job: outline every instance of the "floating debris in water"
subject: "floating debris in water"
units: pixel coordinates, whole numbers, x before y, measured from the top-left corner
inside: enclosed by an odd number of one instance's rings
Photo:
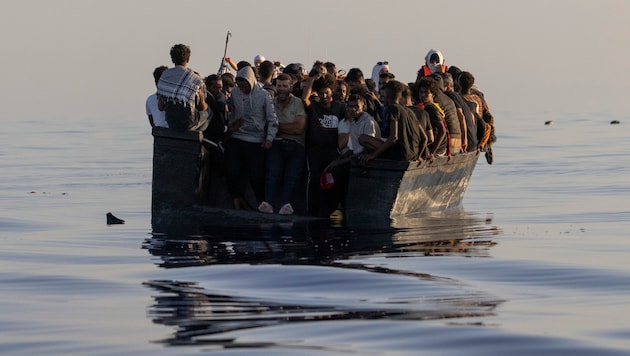
[[[118,224],[124,224],[125,222],[125,221],[116,217],[110,212],[109,211],[106,215],[107,221],[107,225]]]
[[[610,122],[611,125],[618,124],[620,124],[620,121],[618,120],[614,120]]]
[[[546,120],[545,125],[554,125],[554,122],[551,120],[547,121]]]

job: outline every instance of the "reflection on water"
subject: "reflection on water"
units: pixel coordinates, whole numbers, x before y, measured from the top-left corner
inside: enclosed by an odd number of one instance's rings
[[[206,226],[191,228],[176,226],[155,228],[151,238],[146,240],[143,245],[151,254],[160,258],[158,264],[162,267],[171,268],[218,264],[245,263],[254,264],[328,264],[338,259],[343,259],[358,255],[417,253],[434,256],[454,253],[480,257],[485,256],[488,247],[495,243],[490,239],[499,234],[498,228],[492,225],[492,217],[482,217],[464,212],[452,211],[396,219],[387,227],[362,229],[356,228],[333,227],[327,222],[264,224],[256,226]]]
[[[210,344],[222,347],[250,347],[219,335],[230,331],[259,328],[295,322],[351,320],[425,320],[490,316],[501,301],[483,292],[471,290],[462,282],[433,275],[360,263],[362,256],[411,257],[455,255],[487,257],[488,249],[495,244],[491,239],[500,232],[492,223],[491,217],[481,217],[461,211],[417,216],[393,221],[389,227],[377,229],[352,229],[333,227],[326,223],[290,224],[273,224],[250,227],[207,226],[190,231],[177,227],[176,232],[154,228],[154,233],[143,245],[156,259],[158,266],[169,269],[196,266],[210,269],[206,275],[191,274],[189,280],[150,280],[143,284],[158,292],[149,310],[149,317],[156,323],[175,327],[174,336],[161,341],[172,345],[191,344]],[[259,283],[251,265],[257,265],[256,272],[268,267],[274,272],[260,272],[267,280],[264,288],[241,289],[222,286],[220,279],[209,277],[214,265],[232,265],[244,285]],[[266,345],[255,344],[259,349]]]

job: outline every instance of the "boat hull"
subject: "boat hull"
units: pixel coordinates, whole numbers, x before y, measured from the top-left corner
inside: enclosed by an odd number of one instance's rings
[[[346,208],[346,217],[347,221],[360,220],[368,220],[397,217],[422,212],[450,209],[461,206],[465,192],[471,177],[479,155],[473,152],[461,154],[450,157],[438,157],[432,162],[425,162],[418,166],[416,162],[405,162],[382,160],[376,160],[365,166],[354,164],[351,169]]]
[[[227,192],[224,177],[218,175],[212,164],[207,162],[209,155],[202,143],[203,137],[200,132],[178,132],[162,128],[153,128],[154,142],[152,198],[152,221],[153,225],[186,224],[217,224],[222,225],[275,223],[309,221],[318,218],[295,215],[262,214],[256,211],[241,211],[233,209],[233,203]],[[359,225],[387,222],[392,218],[416,213],[448,209],[460,206],[478,158],[476,153],[466,153],[448,157],[439,157],[430,162],[425,162],[418,166],[417,162],[397,161],[376,159],[364,165],[352,161],[346,202],[345,217],[347,223]],[[250,189],[250,206],[256,206]],[[304,208],[296,210],[299,214],[305,211],[305,203]]]

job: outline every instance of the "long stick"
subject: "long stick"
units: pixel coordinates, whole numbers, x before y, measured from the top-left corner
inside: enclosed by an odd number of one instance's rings
[[[229,39],[231,36],[231,35],[230,31],[228,31],[226,36],[226,40],[225,44],[224,53],[221,63],[218,73],[221,74],[225,73],[225,72],[229,71],[228,65],[227,65],[226,61],[227,51],[229,40]]]

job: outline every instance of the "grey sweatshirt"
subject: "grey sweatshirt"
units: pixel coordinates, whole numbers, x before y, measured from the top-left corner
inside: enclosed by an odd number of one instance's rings
[[[272,100],[267,91],[263,89],[258,85],[252,68],[248,66],[238,71],[236,77],[246,79],[250,84],[252,89],[249,94],[245,94],[236,86],[232,92],[232,112],[230,116],[230,124],[241,118],[244,118],[244,124],[236,131],[232,135],[232,137],[248,142],[255,143],[261,143],[266,140],[272,141],[275,137],[277,133],[279,125]]]

